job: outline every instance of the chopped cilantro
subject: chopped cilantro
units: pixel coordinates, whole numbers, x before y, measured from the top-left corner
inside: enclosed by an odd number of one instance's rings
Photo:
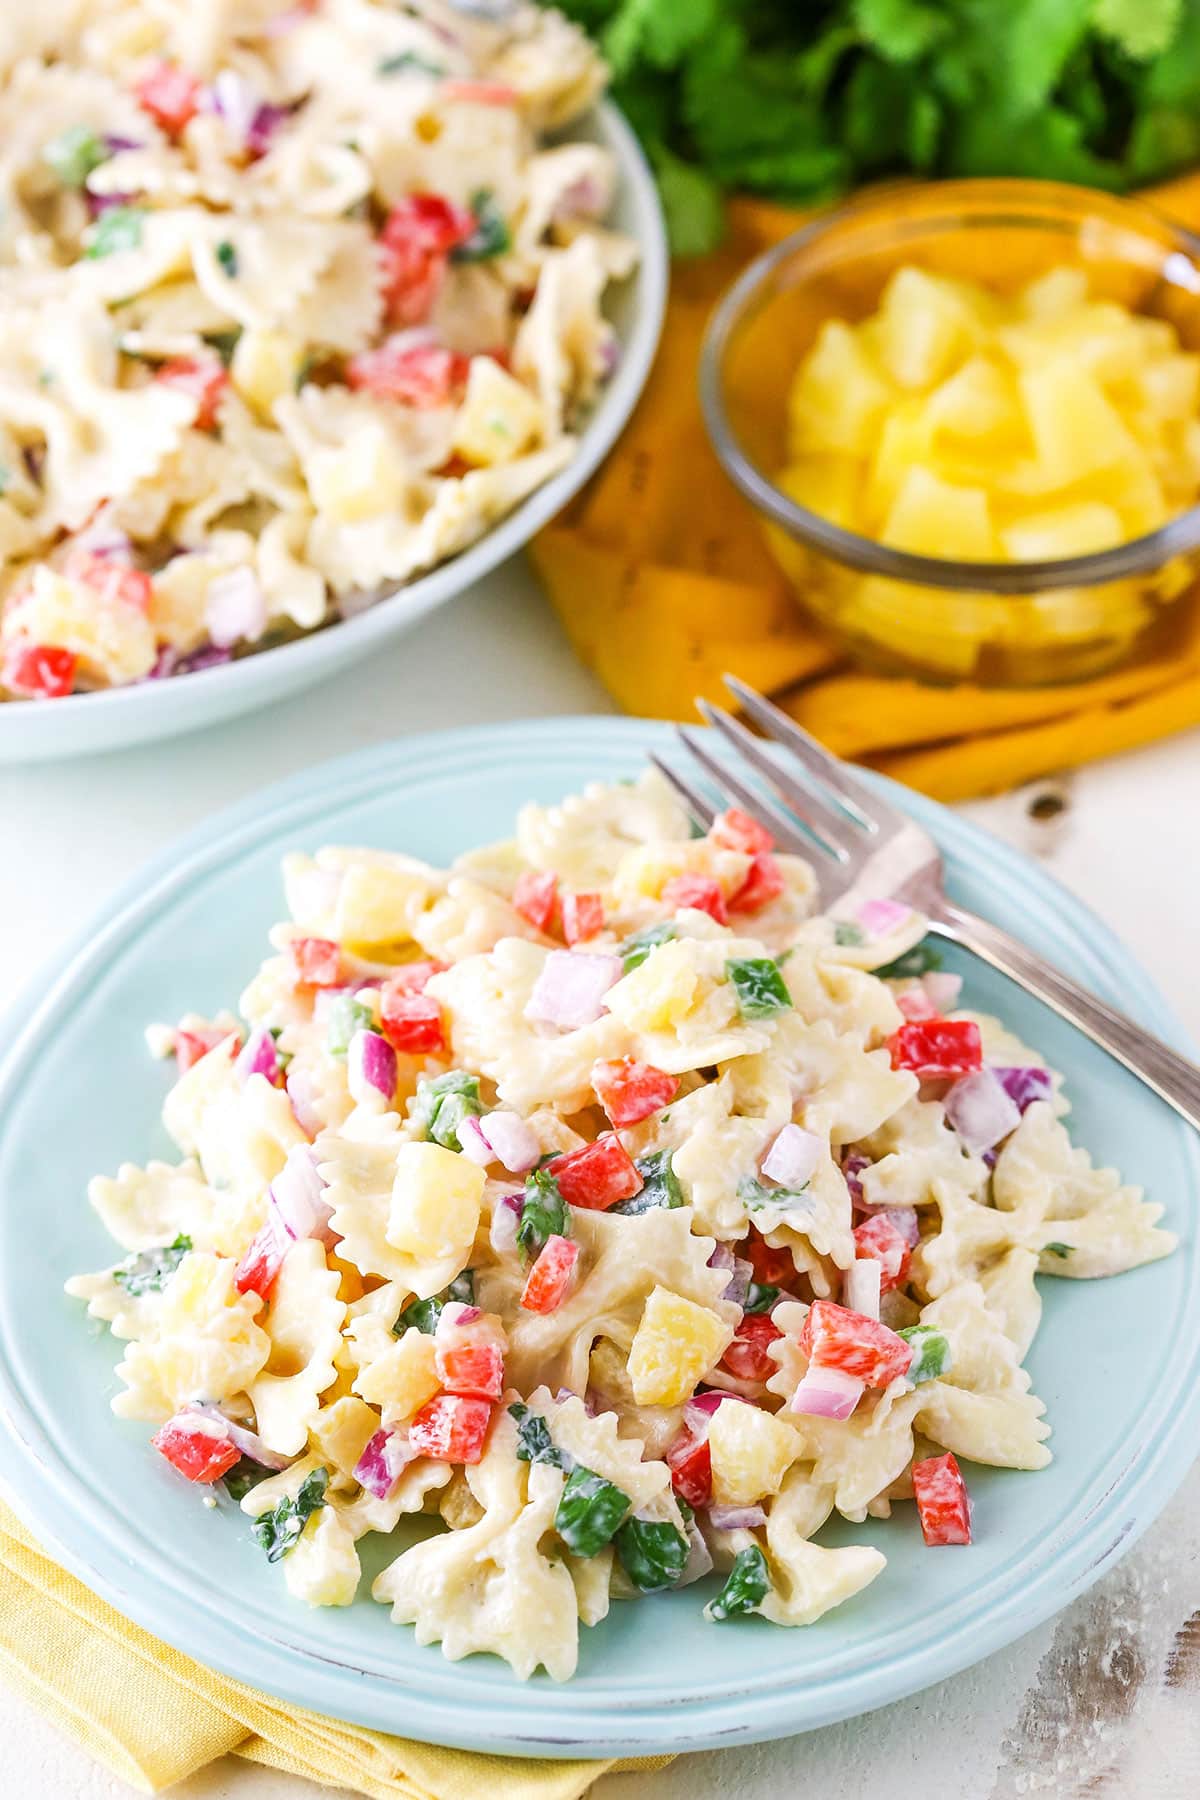
[[[1043,1247],[1044,1251],[1064,1260],[1072,1254],[1073,1247],[1059,1241],[1047,1242]]]
[[[121,251],[137,248],[141,242],[146,213],[144,208],[123,205],[114,207],[102,214],[96,223],[85,256],[90,259],[101,259]]]
[[[807,1182],[803,1189],[790,1189],[785,1187],[767,1185],[756,1177],[745,1177],[737,1185],[737,1195],[749,1214],[767,1210],[777,1211],[781,1214],[798,1213],[811,1215],[814,1205]]]
[[[464,1071],[454,1070],[431,1080],[421,1079],[410,1115],[427,1138],[446,1148],[459,1150],[458,1127],[467,1117],[480,1115],[484,1109],[479,1096],[479,1078]]]
[[[80,124],[68,128],[43,146],[42,157],[62,186],[71,189],[82,189],[90,173],[108,158],[109,152],[102,140],[90,127]]]
[[[446,1290],[446,1300],[473,1306],[476,1302],[474,1269],[467,1268],[452,1280]]]
[[[792,1000],[778,965],[772,958],[740,958],[727,960],[725,967],[728,978],[735,988],[739,1013],[743,1019],[765,1018],[792,1007]]]
[[[345,993],[336,997],[330,1005],[327,1017],[326,1048],[331,1056],[341,1058],[347,1057],[351,1040],[359,1029],[371,1029],[375,1026],[373,1009],[359,1001],[353,994]]]
[[[835,925],[834,934],[835,943],[839,946],[861,946],[865,941],[865,934],[859,926],[849,921],[837,921]]]
[[[470,208],[476,222],[475,229],[467,239],[451,249],[451,260],[458,262],[476,262],[490,259],[507,252],[511,242],[508,228],[490,189],[480,189],[471,195]]]
[[[624,940],[619,947],[618,953],[622,959],[625,972],[629,973],[645,962],[653,948],[676,937],[676,928],[673,922],[666,921],[640,929]]]
[[[641,1214],[656,1207],[677,1208],[685,1203],[683,1191],[673,1169],[672,1151],[664,1149],[636,1159],[635,1166],[642,1177],[643,1185],[639,1192],[628,1199],[618,1203],[608,1210],[627,1216]]]
[[[618,1530],[615,1536],[616,1552],[629,1578],[641,1592],[656,1592],[672,1586],[677,1582],[687,1561],[689,1545],[686,1535],[668,1521],[652,1521],[629,1518]]]
[[[518,1445],[516,1453],[518,1460],[533,1463],[545,1463],[561,1468],[568,1467],[568,1460],[564,1452],[554,1445],[546,1420],[522,1403],[512,1403],[507,1410],[518,1425]]]
[[[446,71],[444,67],[412,51],[405,51],[379,59],[376,65],[377,76],[388,77],[399,74],[418,72],[438,77],[445,75]]]
[[[427,1336],[435,1333],[442,1309],[442,1303],[436,1296],[414,1301],[400,1313],[395,1329],[396,1335],[402,1335],[408,1328],[415,1328]]]
[[[277,1562],[293,1548],[300,1537],[308,1519],[323,1506],[329,1471],[319,1466],[306,1476],[295,1498],[284,1496],[274,1508],[258,1517],[253,1524],[253,1534],[271,1562]]]
[[[752,1281],[749,1285],[743,1312],[747,1314],[768,1314],[781,1292],[778,1287],[767,1284],[762,1284]]]
[[[205,340],[215,351],[226,368],[230,365],[241,333],[240,329],[205,334]]]
[[[169,1245],[146,1249],[130,1257],[113,1272],[114,1281],[133,1298],[148,1293],[161,1291],[182,1260],[193,1249],[192,1238],[181,1232]]]
[[[243,1456],[221,1479],[227,1493],[232,1500],[239,1503],[246,1494],[269,1476],[273,1472],[249,1458]]]
[[[555,1528],[569,1551],[583,1557],[592,1557],[611,1541],[632,1506],[629,1497],[611,1482],[580,1464],[569,1476],[559,1500],[555,1516]]]
[[[231,279],[236,278],[239,272],[239,261],[235,246],[228,240],[222,240],[215,246],[215,253],[216,259],[226,276]]]
[[[705,1609],[705,1616],[716,1623],[753,1612],[770,1590],[770,1582],[765,1558],[761,1549],[755,1544],[739,1552],[721,1592]]]
[[[536,1169],[527,1176],[517,1234],[518,1243],[529,1260],[535,1258],[551,1235],[568,1236],[570,1232],[568,1206],[563,1198],[556,1180],[546,1169]]]
[[[875,970],[876,976],[885,979],[903,979],[921,976],[926,973],[938,970],[942,967],[942,957],[927,938],[888,964]]]

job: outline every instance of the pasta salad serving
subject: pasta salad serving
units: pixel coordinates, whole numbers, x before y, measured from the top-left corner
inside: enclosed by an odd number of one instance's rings
[[[401,0],[47,0],[46,5],[4,9],[0,49],[0,701],[66,696],[204,669],[344,617],[466,548],[565,465],[618,350],[602,307],[608,286],[633,272],[636,244],[603,224],[615,195],[614,157],[572,128],[601,92],[607,71],[587,39],[556,12],[522,1],[487,7]]]
[[[288,917],[233,1013],[150,1027],[151,1047],[177,1065],[162,1117],[182,1160],[124,1165],[89,1194],[122,1259],[67,1286],[124,1343],[114,1413],[143,1424],[156,1452],[211,1505],[233,1508],[298,1601],[346,1607],[360,1592],[359,1539],[398,1531],[370,1593],[451,1659],[492,1651],[520,1675],[572,1676],[580,1637],[612,1604],[711,1578],[695,1604],[718,1626],[752,1613],[783,1626],[809,1625],[883,1574],[886,1557],[869,1542],[833,1548],[814,1541],[826,1519],[900,1519],[931,1547],[970,1545],[974,1528],[962,1461],[1033,1471],[1049,1463],[1048,1426],[1023,1364],[1043,1305],[1035,1276],[1110,1276],[1171,1252],[1160,1208],[1070,1143],[1061,1079],[998,1021],[961,1006],[960,977],[940,969],[918,914],[891,900],[868,901],[847,917],[818,911],[813,873],[743,812],[727,811],[699,838],[657,774],[520,811],[514,839],[462,855],[446,873],[396,851],[329,848],[284,859]]]

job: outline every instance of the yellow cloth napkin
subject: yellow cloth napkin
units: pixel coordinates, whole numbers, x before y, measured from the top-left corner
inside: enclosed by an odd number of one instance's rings
[[[9,1682],[127,1783],[156,1793],[229,1753],[314,1781],[380,1800],[573,1800],[611,1769],[652,1769],[665,1766],[670,1757],[618,1762],[551,1761],[484,1756],[412,1742],[297,1709],[207,1669],[130,1623],[50,1559],[12,1513],[0,1501],[0,1679]]]
[[[1101,757],[1200,722],[1200,622],[1187,641],[1130,669],[1082,683],[1035,689],[991,691],[968,685],[938,688],[857,672],[804,620],[766,547],[756,515],[725,476],[708,444],[695,391],[700,340],[714,301],[748,260],[795,228],[804,215],[744,198],[733,205],[730,241],[714,256],[676,267],[661,348],[646,392],[618,446],[590,485],[532,545],[532,558],[578,653],[627,711],[645,716],[694,718],[694,695],[727,700],[720,677],[728,669],[780,699],[799,721],[839,753],[863,761],[939,798],[952,800],[1007,788],[1059,768]],[[1185,224],[1200,226],[1200,173],[1157,189],[1147,198]]]

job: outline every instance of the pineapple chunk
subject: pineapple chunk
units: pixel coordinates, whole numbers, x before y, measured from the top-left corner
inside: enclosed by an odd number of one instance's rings
[[[350,1478],[367,1444],[380,1426],[380,1416],[361,1399],[348,1395],[322,1406],[310,1428],[311,1446],[325,1466],[343,1476]]]
[[[337,524],[350,524],[402,509],[408,485],[407,466],[383,430],[362,429],[343,447],[322,447],[313,451],[306,460],[305,476],[316,509]]]
[[[829,454],[798,458],[786,468],[778,478],[777,486],[797,503],[847,529],[854,529],[856,512],[863,484],[863,469],[859,459],[844,455]]]
[[[485,1182],[484,1171],[463,1156],[430,1142],[406,1142],[398,1149],[386,1238],[395,1249],[423,1259],[440,1260],[461,1253],[465,1262],[477,1231]]]
[[[1112,403],[1103,392],[1098,382],[1067,355],[1043,367],[1023,369],[1018,380],[1038,460],[1051,482],[1062,487],[1083,479],[1094,472],[1136,460],[1139,448]]]
[[[309,1518],[299,1538],[283,1559],[286,1584],[291,1594],[313,1606],[349,1606],[356,1596],[361,1570],[353,1536],[332,1506],[325,1505]]]
[[[605,996],[605,1007],[632,1030],[644,1032],[669,1029],[685,1017],[695,1002],[699,978],[684,940],[670,940],[654,948],[644,962],[615,984]]]
[[[1193,419],[1200,407],[1200,355],[1179,353],[1159,356],[1147,362],[1138,374],[1138,385],[1143,402],[1155,421]]]
[[[797,1457],[801,1443],[795,1430],[775,1416],[758,1407],[733,1401],[722,1404],[712,1416],[708,1439],[712,1464],[713,1496],[718,1505],[749,1506],[777,1492],[789,1467]]]
[[[436,1368],[435,1342],[432,1336],[410,1327],[405,1334],[359,1372],[353,1383],[354,1389],[364,1400],[381,1407],[388,1424],[410,1418],[437,1393],[441,1385]],[[375,1429],[379,1422],[372,1413]]]
[[[544,436],[545,418],[540,401],[490,357],[477,355],[471,361],[465,395],[455,426],[452,449],[474,465],[491,466],[511,461]]]
[[[347,865],[340,881],[333,934],[341,942],[351,945],[373,946],[411,939],[413,922],[432,897],[432,889],[427,875],[418,870],[410,871],[382,863],[358,862]]]
[[[247,328],[239,336],[230,364],[230,377],[234,388],[261,418],[272,419],[274,403],[283,395],[294,393],[304,361],[305,350],[302,342],[286,333],[262,328]]]
[[[904,389],[924,389],[943,379],[960,359],[969,354],[983,334],[988,297],[981,288],[974,294],[959,284],[909,265],[897,271],[887,284],[879,311],[872,323],[870,339],[886,372]]]
[[[865,518],[875,530],[888,515],[911,467],[917,463],[928,463],[932,456],[931,435],[925,401],[917,397],[907,397],[898,401],[883,423],[879,435],[864,499]]]
[[[814,452],[833,451],[861,457],[869,453],[881,418],[892,400],[892,390],[868,356],[855,330],[839,320],[824,323],[813,347],[799,369],[789,395],[789,444],[793,460]]]
[[[995,447],[1009,449],[1029,445],[1016,384],[1010,372],[982,354],[971,357],[929,395],[922,417],[930,437],[940,432],[968,440],[986,439]]]
[[[883,542],[896,547],[937,557],[988,560],[996,556],[996,544],[991,522],[988,496],[982,489],[955,486],[943,481],[929,469],[918,464],[910,467],[880,534]]]
[[[1020,307],[1029,319],[1041,320],[1060,317],[1071,312],[1086,302],[1088,295],[1088,282],[1086,274],[1080,268],[1063,265],[1051,269],[1044,275],[1029,283],[1020,296]]]
[[[1081,501],[1058,509],[1031,514],[1002,530],[1000,535],[1006,554],[1014,561],[1038,561],[1082,555],[1110,547],[1122,541],[1124,534],[1121,518],[1114,509],[1099,502]]]
[[[647,1300],[626,1364],[637,1405],[676,1405],[688,1398],[701,1378],[713,1366],[732,1339],[733,1331],[716,1312],[657,1285]]]

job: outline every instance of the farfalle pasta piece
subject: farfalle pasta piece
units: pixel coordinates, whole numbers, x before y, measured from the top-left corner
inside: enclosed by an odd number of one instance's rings
[[[777,1625],[807,1626],[864,1589],[883,1571],[887,1559],[876,1547],[863,1545],[828,1548],[808,1541],[816,1527],[814,1516],[829,1505],[828,1492],[804,1468],[794,1468],[770,1505],[764,1535],[766,1556],[771,1579],[770,1589],[755,1609]]]
[[[128,1251],[135,1252],[167,1244],[186,1231],[196,1249],[216,1251],[224,1255],[239,1255],[256,1227],[257,1205],[249,1212],[234,1193],[209,1186],[197,1161],[190,1158],[177,1166],[153,1161],[144,1168],[128,1163],[121,1164],[115,1177],[96,1176],[89,1184],[88,1197],[109,1234]]]
[[[920,1322],[943,1328],[951,1344],[952,1360],[945,1376],[919,1385],[914,1391],[919,1403],[913,1416],[921,1431],[940,1445],[974,1461],[1024,1469],[1043,1468],[1052,1458],[1044,1442],[1050,1428],[1042,1422],[1045,1405],[1030,1392],[1030,1378],[1019,1362],[1016,1349],[990,1311],[982,1287],[967,1280],[923,1309]]]
[[[262,1194],[281,1169],[291,1149],[308,1141],[295,1117],[285,1093],[270,1085],[264,1076],[254,1073],[244,1079],[235,1067],[237,1040],[230,1038],[204,1056],[178,1080],[163,1102],[163,1123],[184,1154],[197,1157],[208,1181],[251,1199]]]
[[[580,1395],[553,1398],[548,1388],[541,1385],[528,1395],[529,1410],[545,1419],[556,1447],[568,1452],[573,1460],[609,1481],[627,1495],[637,1515],[671,1492],[670,1472],[665,1462],[643,1458],[644,1445],[631,1436],[619,1436],[616,1417],[610,1413],[589,1414]]]
[[[124,1418],[162,1422],[191,1401],[218,1403],[244,1393],[266,1362],[271,1342],[256,1320],[261,1303],[256,1294],[239,1294],[234,1287],[234,1262],[202,1251],[186,1255],[164,1289],[153,1341],[131,1340],[116,1371],[127,1387],[112,1400],[113,1411]]]
[[[338,1275],[327,1268],[324,1249],[319,1241],[308,1239],[291,1245],[273,1285],[260,1323],[272,1342],[267,1361],[247,1390],[255,1412],[258,1433],[269,1449],[288,1456],[302,1451],[319,1408],[319,1397],[336,1379],[335,1359],[346,1309],[337,1295]]]
[[[651,768],[628,786],[591,783],[582,792],[545,807],[529,802],[517,814],[515,846],[524,862],[536,869],[555,871],[568,886],[583,890],[610,886],[623,855],[632,847],[689,839],[689,819],[662,776]]]

